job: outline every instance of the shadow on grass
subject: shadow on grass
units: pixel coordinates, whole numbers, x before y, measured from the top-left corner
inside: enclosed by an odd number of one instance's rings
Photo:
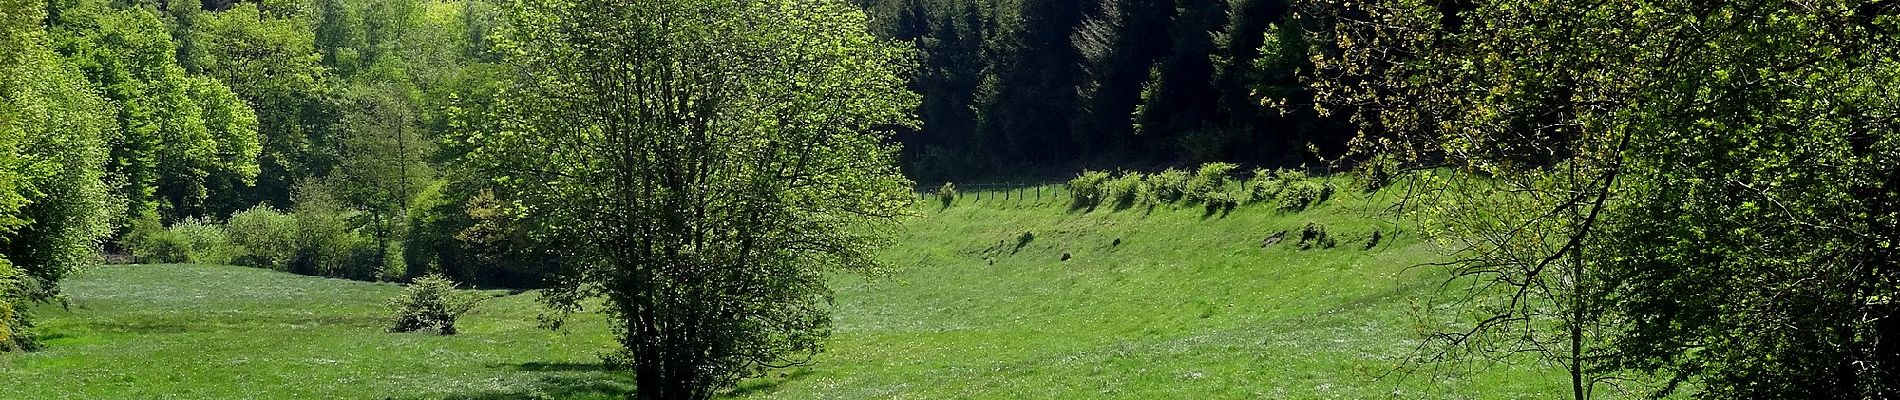
[[[87,328],[99,332],[106,332],[126,334],[152,334],[185,333],[199,330],[183,322],[160,320],[133,319],[135,320],[107,321],[97,321],[86,324]]]
[[[498,369],[510,369],[534,375],[534,382],[525,386],[506,389],[494,389],[464,393],[457,393],[439,397],[445,400],[505,400],[528,399],[614,399],[631,398],[635,392],[635,380],[631,373],[614,371],[599,363],[556,363],[531,362],[519,364],[490,365]]]
[[[771,373],[766,377],[751,379],[741,382],[726,395],[736,397],[774,392],[781,385],[804,377],[813,374],[811,370],[803,368],[798,368],[793,370],[776,372]]]
[[[526,372],[609,372],[613,371],[601,363],[586,363],[564,362],[551,363],[541,362],[529,362],[511,366],[513,369]]]
[[[529,399],[608,399],[631,398],[634,392],[633,376],[626,374],[615,374],[608,376],[545,376],[540,378],[533,387],[503,391],[486,391],[474,393],[454,394],[443,397],[444,400],[506,400]]]
[[[518,371],[537,374],[536,381],[532,385],[504,390],[490,390],[451,394],[439,398],[445,400],[510,400],[533,399],[613,399],[632,398],[636,390],[634,376],[629,372],[612,370],[599,363],[556,363],[530,362],[520,364],[491,366],[498,368],[510,368]],[[783,384],[811,375],[813,371],[803,368],[773,372],[764,377],[745,380],[721,397],[734,397],[773,392]]]

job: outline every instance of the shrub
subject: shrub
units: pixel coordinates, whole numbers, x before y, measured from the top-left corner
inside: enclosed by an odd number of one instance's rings
[[[1336,241],[1327,233],[1324,225],[1313,223],[1308,223],[1301,231],[1301,239],[1298,244],[1302,250],[1316,247],[1323,248],[1331,248],[1336,246]]]
[[[375,242],[355,230],[351,220],[357,212],[347,208],[326,184],[313,181],[300,184],[294,189],[294,205],[292,214],[297,227],[297,255],[293,264],[295,271],[323,276],[359,279],[373,279],[378,273],[380,262]]]
[[[1092,208],[1100,204],[1104,199],[1104,183],[1108,181],[1108,173],[1101,171],[1089,171],[1085,170],[1069,182],[1068,186],[1072,194],[1073,208]]]
[[[1106,201],[1113,203],[1115,207],[1122,208],[1131,207],[1139,202],[1143,189],[1144,182],[1141,174],[1137,172],[1123,172],[1117,177],[1105,183],[1105,192]]]
[[[13,304],[22,304],[28,301],[25,274],[8,262],[0,261],[0,352],[29,350],[31,339],[24,334],[25,330],[30,327],[30,321],[25,317],[23,312],[17,312]]]
[[[180,263],[189,261],[190,246],[189,239],[178,232],[165,229],[155,218],[147,218],[134,221],[131,229],[125,238],[125,245],[140,263]]]
[[[1250,203],[1266,201],[1275,199],[1286,185],[1277,179],[1274,171],[1261,168],[1254,170],[1252,176],[1246,181],[1244,189],[1244,201]]]
[[[1201,201],[1204,207],[1205,212],[1204,216],[1211,216],[1220,213],[1230,212],[1240,204],[1237,198],[1237,194],[1220,190],[1219,192],[1213,192],[1203,196]]]
[[[415,279],[403,292],[388,303],[394,312],[390,332],[412,332],[425,329],[435,329],[440,335],[452,335],[457,333],[455,326],[456,319],[462,314],[473,308],[480,300],[477,294],[457,289],[455,282],[439,274],[431,274]]]
[[[224,226],[232,246],[232,262],[241,265],[284,271],[289,271],[298,249],[298,231],[296,219],[267,205],[259,205],[233,214]]]
[[[1229,163],[1216,162],[1203,164],[1187,182],[1185,190],[1185,194],[1189,201],[1204,203],[1217,203],[1226,201],[1224,193],[1229,180],[1229,174],[1239,166]]]
[[[1324,202],[1332,196],[1335,190],[1334,186],[1329,183],[1323,183],[1312,181],[1303,171],[1291,170],[1284,170],[1275,173],[1274,179],[1280,187],[1280,192],[1276,197],[1280,209],[1286,211],[1301,211]]]
[[[1279,209],[1286,211],[1302,211],[1317,203],[1321,195],[1322,189],[1320,185],[1309,181],[1295,181],[1287,184],[1281,192],[1277,200]]]
[[[194,263],[209,264],[230,264],[235,257],[236,249],[224,225],[202,218],[192,217],[174,224],[168,230],[184,242],[187,261]]]
[[[1164,204],[1171,203],[1181,200],[1185,195],[1190,177],[1185,171],[1170,168],[1148,177],[1145,187],[1147,196],[1145,200],[1150,204]]]
[[[958,193],[958,192],[953,182],[945,182],[942,186],[938,188],[936,194],[943,208],[947,208],[953,205]]]

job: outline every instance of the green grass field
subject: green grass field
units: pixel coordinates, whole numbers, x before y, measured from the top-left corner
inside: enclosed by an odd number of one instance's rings
[[[1429,245],[1410,234],[1392,235],[1392,217],[1379,215],[1384,201],[1347,190],[1317,209],[1287,214],[1262,205],[1211,213],[1200,207],[1072,210],[1056,196],[965,199],[948,209],[926,201],[886,254],[894,270],[886,276],[837,278],[836,329],[827,352],[805,366],[743,383],[732,397],[806,399],[1339,398],[1553,398],[1566,384],[1552,367],[1533,365],[1476,365],[1473,373],[1400,378],[1386,374],[1415,344],[1414,294],[1434,287],[1443,274],[1413,265],[1437,257]],[[39,308],[45,351],[0,357],[0,398],[615,398],[632,391],[629,376],[601,370],[597,355],[612,343],[599,315],[581,316],[560,333],[535,328],[535,294],[497,292],[460,323],[463,335],[385,334],[383,303],[400,290],[398,286],[306,277],[240,267],[164,265],[103,267],[74,277],[67,286],[72,308]],[[1298,229],[1310,222],[1323,223],[1340,244],[1332,249],[1298,250]],[[1290,231],[1288,241],[1263,249],[1261,240],[1280,230]],[[1365,241],[1375,228],[1386,233],[1381,245],[1368,250]]]

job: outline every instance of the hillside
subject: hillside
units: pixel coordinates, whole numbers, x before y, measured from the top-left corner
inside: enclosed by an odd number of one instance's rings
[[[1404,380],[1386,374],[1414,343],[1411,293],[1434,286],[1441,274],[1411,266],[1436,256],[1429,245],[1408,234],[1394,235],[1378,199],[1346,190],[1318,208],[1292,214],[1257,205],[1211,214],[1200,207],[1073,210],[1052,188],[1028,198],[967,194],[950,208],[925,201],[886,254],[894,270],[880,276],[837,279],[835,327],[829,351],[806,365],[742,384],[735,397],[804,399],[837,398],[1370,398],[1393,392],[1431,397],[1540,398],[1563,384],[1556,375],[1496,366],[1478,375]],[[608,398],[632,390],[628,377],[600,371],[596,354],[611,343],[604,324],[594,316],[582,317],[561,333],[535,329],[533,293],[498,292],[462,322],[462,335],[383,334],[382,305],[398,286],[298,276],[242,267],[164,265],[104,267],[70,280],[71,310],[42,309],[46,350],[0,361],[0,378],[38,384],[0,386],[3,398],[144,398],[168,395],[186,398],[297,397],[338,398]],[[1309,223],[1322,223],[1339,244],[1329,249],[1299,250],[1299,230]],[[1289,230],[1287,241],[1262,248],[1262,238]],[[1364,245],[1374,229],[1382,230],[1383,242],[1369,250]]]

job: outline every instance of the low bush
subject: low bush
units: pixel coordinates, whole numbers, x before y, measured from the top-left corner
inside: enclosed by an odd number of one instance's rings
[[[1140,201],[1143,191],[1144,180],[1142,174],[1135,172],[1123,172],[1105,184],[1105,194],[1107,201],[1119,208],[1131,207]]]
[[[1188,201],[1200,203],[1223,202],[1226,198],[1226,188],[1229,182],[1229,175],[1239,166],[1229,163],[1215,162],[1204,164],[1199,167],[1185,185],[1184,194]]]
[[[458,317],[474,307],[480,300],[478,294],[456,288],[456,283],[439,274],[430,274],[416,279],[400,294],[389,302],[393,315],[390,332],[411,332],[428,329],[433,329],[441,335],[452,335],[457,333],[455,323]]]
[[[1277,198],[1278,207],[1284,211],[1302,211],[1316,204],[1320,200],[1322,189],[1321,185],[1308,181],[1295,181],[1286,184]]]
[[[194,217],[176,223],[168,229],[174,236],[183,241],[186,248],[186,261],[201,264],[230,264],[234,259],[237,250],[228,234],[225,226],[207,219]]]
[[[1331,248],[1336,246],[1336,241],[1327,232],[1324,225],[1313,223],[1308,223],[1301,231],[1301,239],[1298,244],[1302,250],[1314,248]]]
[[[297,228],[297,254],[292,264],[295,272],[323,276],[367,280],[376,278],[380,273],[382,261],[375,240],[357,231],[351,220],[359,213],[348,208],[325,184],[318,182],[307,182],[297,186],[293,194],[295,205],[291,213]]]
[[[1108,181],[1109,173],[1101,171],[1089,171],[1085,170],[1075,178],[1071,179],[1068,185],[1072,195],[1072,208],[1092,208],[1102,203],[1105,197],[1104,184]]]
[[[1146,179],[1145,191],[1147,196],[1144,200],[1149,204],[1167,204],[1176,202],[1182,199],[1186,194],[1190,177],[1185,171],[1169,168],[1159,173],[1153,174]]]
[[[290,271],[292,263],[298,252],[298,230],[296,218],[266,205],[260,205],[233,214],[225,225],[225,230],[232,245],[232,262],[239,265],[271,269],[281,271]]]
[[[16,309],[13,304],[23,304],[29,301],[26,291],[26,274],[7,262],[0,262],[0,353],[12,351],[23,351],[32,349],[32,338],[24,333],[30,326],[30,320],[26,318],[24,310]]]
[[[1254,170],[1252,175],[1245,183],[1244,187],[1245,201],[1249,203],[1254,203],[1273,200],[1277,198],[1285,184],[1277,178],[1274,171],[1262,168]]]
[[[190,240],[180,233],[166,229],[154,218],[135,220],[123,243],[139,263],[181,263],[189,261],[190,251]]]
[[[953,205],[958,195],[958,192],[954,184],[950,182],[945,182],[942,186],[938,188],[936,194],[943,208],[947,208]]]

